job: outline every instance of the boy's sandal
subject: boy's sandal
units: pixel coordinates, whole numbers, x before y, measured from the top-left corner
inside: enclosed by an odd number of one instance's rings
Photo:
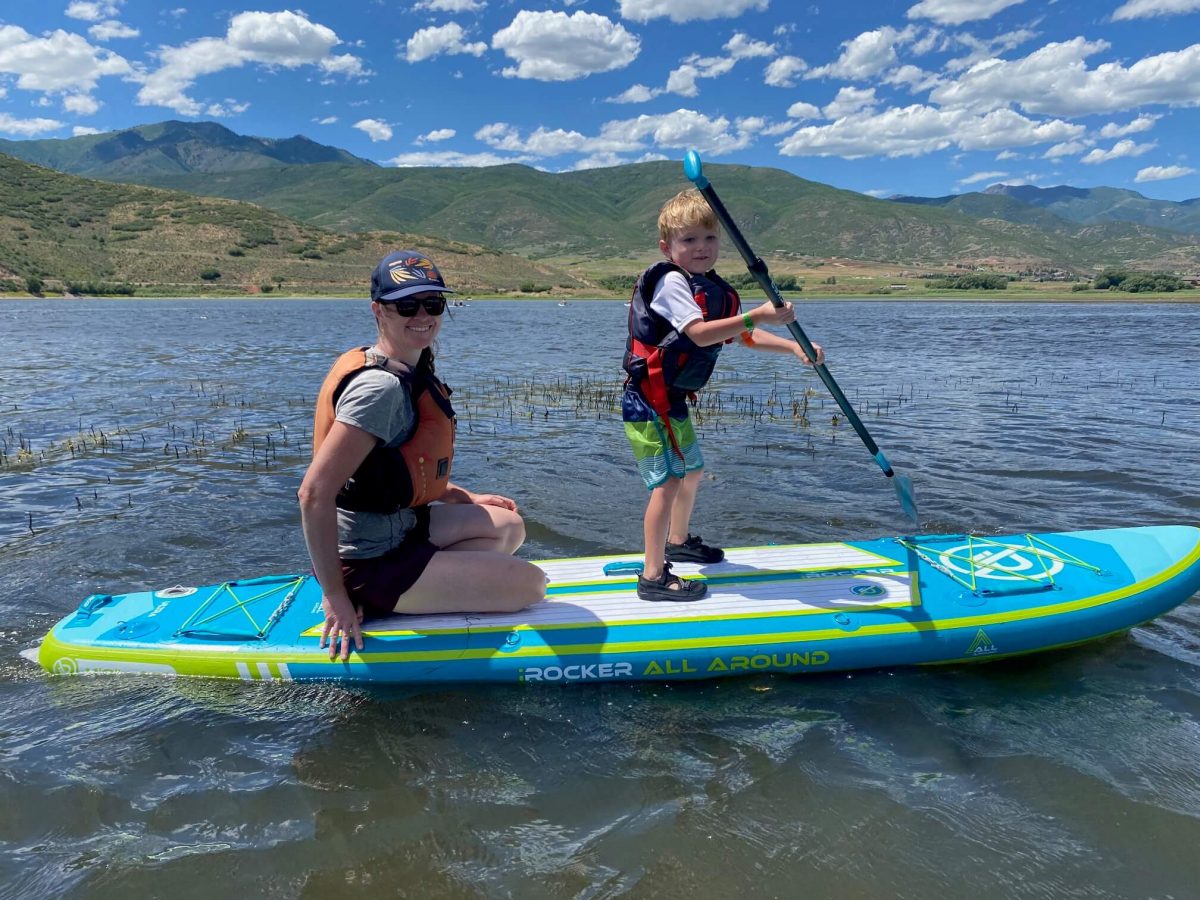
[[[665,552],[667,560],[673,562],[693,562],[703,564],[711,564],[723,561],[725,555],[722,549],[705,544],[699,535],[693,535],[689,533],[684,543],[678,544],[667,542]]]
[[[643,576],[638,577],[637,592],[639,599],[646,601],[690,602],[702,599],[707,593],[708,585],[701,581],[683,579],[671,572],[670,564],[666,563],[662,575],[657,579],[648,579]]]

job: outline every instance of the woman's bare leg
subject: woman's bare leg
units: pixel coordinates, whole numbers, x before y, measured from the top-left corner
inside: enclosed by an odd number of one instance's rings
[[[430,507],[430,541],[441,549],[457,551],[482,550],[513,554],[525,540],[525,524],[519,514],[503,507],[473,504],[437,504]]]
[[[476,504],[437,504],[430,508],[430,541],[440,548],[415,584],[398,599],[395,611],[403,613],[476,612],[516,611],[544,599],[547,579],[539,567],[511,556],[525,539],[524,521],[516,512],[500,507]]]
[[[395,609],[398,613],[491,612],[517,611],[544,599],[547,581],[544,573],[539,567],[505,553],[469,550],[444,550],[436,553],[416,583],[398,599]]]

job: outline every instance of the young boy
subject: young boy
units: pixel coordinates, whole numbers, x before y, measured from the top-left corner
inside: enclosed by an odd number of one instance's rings
[[[628,374],[622,409],[625,431],[650,496],[644,518],[645,559],[637,590],[639,598],[650,601],[692,601],[701,599],[707,591],[706,583],[682,579],[671,572],[670,562],[716,563],[724,559],[724,552],[689,533],[689,522],[703,470],[703,459],[689,415],[687,398],[709,381],[722,345],[738,337],[751,349],[794,354],[805,363],[811,362],[797,343],[754,330],[759,325],[786,325],[796,318],[791,302],[778,309],[768,302],[743,314],[737,292],[713,271],[721,247],[717,219],[701,193],[692,188],[676,195],[664,205],[659,215],[660,250],[667,259],[650,266],[639,278],[630,303],[629,330],[624,366]],[[819,363],[823,362],[823,350],[814,344]]]

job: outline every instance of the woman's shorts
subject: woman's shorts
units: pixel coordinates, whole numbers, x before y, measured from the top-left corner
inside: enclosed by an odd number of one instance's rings
[[[668,417],[678,450],[672,443],[664,422],[649,406],[639,392],[627,387],[622,402],[622,415],[625,432],[633,452],[639,473],[648,489],[652,490],[665,484],[670,477],[683,478],[687,472],[703,468],[704,463],[685,400],[681,399],[673,404]]]
[[[363,609],[365,617],[379,617],[392,615],[399,598],[415,584],[439,548],[430,542],[429,533],[430,511],[428,505],[414,509],[417,517],[416,525],[408,532],[400,545],[382,556],[363,559],[342,559],[342,571],[349,598],[354,605]]]

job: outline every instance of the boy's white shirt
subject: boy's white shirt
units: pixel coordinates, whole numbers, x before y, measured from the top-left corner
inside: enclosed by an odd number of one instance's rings
[[[703,319],[703,313],[695,300],[688,280],[678,271],[670,271],[656,283],[650,306],[653,310],[666,318],[677,331],[682,333],[684,328],[692,322]]]

